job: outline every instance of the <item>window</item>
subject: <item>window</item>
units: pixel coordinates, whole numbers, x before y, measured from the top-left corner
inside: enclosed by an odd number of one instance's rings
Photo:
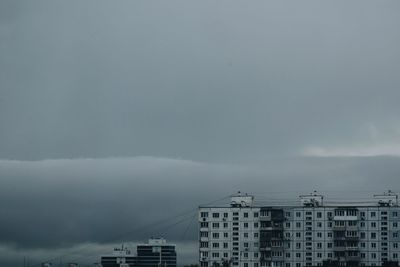
[[[224,242],[223,244],[223,248],[228,248],[228,243]]]
[[[393,217],[397,217],[398,215],[398,213],[396,211],[392,213]]]
[[[214,213],[212,214],[213,218],[219,218],[219,213]]]
[[[224,213],[224,218],[228,218],[228,213]]]
[[[296,249],[300,249],[301,247],[301,243],[297,242],[296,245]]]
[[[376,228],[376,222],[371,222],[371,226],[372,228]]]
[[[259,234],[258,233],[254,233],[254,238],[258,238]]]
[[[212,255],[213,258],[218,258],[219,257],[219,253],[215,252],[213,252]]]
[[[393,222],[393,227],[396,228],[398,227],[398,223],[397,222]]]
[[[371,235],[371,239],[376,239],[376,233],[372,232]]]
[[[228,228],[228,223],[223,223],[223,227],[226,228]]]
[[[334,243],[329,242],[328,244],[327,242],[327,246],[328,248],[332,248],[333,244]]]
[[[301,253],[296,253],[296,258],[301,258]]]
[[[247,248],[249,247],[249,243],[248,242],[244,242],[243,245],[246,249]]]
[[[254,228],[258,228],[259,225],[258,222],[255,222],[254,224]]]
[[[321,228],[322,226],[322,222],[318,222],[317,225],[317,227]]]
[[[357,216],[357,210],[355,209],[351,209],[346,211],[347,216]]]
[[[322,218],[322,212],[317,212],[317,218]]]
[[[317,247],[318,249],[322,249],[322,243],[317,243]]]
[[[376,212],[371,212],[370,215],[372,217],[376,217]]]
[[[208,242],[200,242],[200,247],[203,248],[208,248]]]
[[[296,222],[296,226],[297,228],[301,228],[301,223],[300,222]]]
[[[243,257],[246,258],[248,258],[248,253],[246,251],[244,254],[243,252]]]
[[[345,216],[345,210],[335,210],[335,216]]]
[[[248,238],[248,233],[245,233],[243,234],[244,238]]]
[[[208,227],[208,222],[201,222],[200,225],[201,228],[205,228]]]
[[[212,223],[212,227],[215,228],[219,228],[219,223]]]
[[[332,238],[333,235],[332,232],[328,232],[327,235],[329,238]]]
[[[230,257],[229,256],[229,254],[225,252],[224,254],[223,252],[223,257],[226,258]]]
[[[226,232],[223,234],[224,238],[228,238],[229,236],[227,232]]]
[[[321,238],[322,236],[322,232],[318,232],[317,235],[317,237]]]
[[[248,218],[248,212],[244,212],[243,214],[244,218]]]
[[[244,223],[244,228],[248,228],[248,223]]]
[[[258,252],[254,252],[254,258],[258,258]]]
[[[299,238],[301,237],[301,233],[300,232],[296,232],[296,237]]]
[[[290,222],[286,222],[285,226],[287,227],[285,228],[290,228]]]
[[[208,212],[201,212],[201,215],[199,215],[203,218],[207,218],[208,216]]]
[[[218,239],[219,237],[219,233],[213,233],[212,235],[214,239]]]
[[[260,215],[263,216],[269,216],[269,211],[265,210],[262,210]]]
[[[200,232],[200,237],[208,237],[208,232]]]
[[[219,248],[219,243],[214,243],[216,242],[212,243],[212,247],[215,248]]]
[[[301,217],[301,212],[296,212],[296,217]]]
[[[254,218],[258,218],[259,217],[259,213],[258,212],[254,212],[253,215]]]
[[[371,248],[376,248],[376,243],[372,242],[374,243],[371,243]]]

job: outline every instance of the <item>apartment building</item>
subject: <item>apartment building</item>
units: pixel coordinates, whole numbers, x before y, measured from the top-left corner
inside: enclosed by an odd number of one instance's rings
[[[300,196],[299,205],[289,206],[279,205],[263,206],[255,205],[253,196],[238,193],[232,196],[230,205],[222,206],[199,206],[199,259],[201,267],[224,266],[257,267],[294,267],[331,265],[348,266],[380,266],[387,265],[398,266],[400,235],[398,195],[390,192],[375,196],[370,201],[363,203],[324,203],[324,197],[315,192],[309,195]]]

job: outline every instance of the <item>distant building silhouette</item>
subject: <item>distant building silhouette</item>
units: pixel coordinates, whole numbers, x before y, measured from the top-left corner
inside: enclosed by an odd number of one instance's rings
[[[101,263],[102,267],[177,267],[177,257],[175,247],[176,245],[168,244],[165,239],[161,238],[150,238],[147,244],[139,244],[137,247],[137,252],[136,256],[132,255],[129,249],[123,247],[114,249],[114,252],[110,255],[105,255],[101,257]]]

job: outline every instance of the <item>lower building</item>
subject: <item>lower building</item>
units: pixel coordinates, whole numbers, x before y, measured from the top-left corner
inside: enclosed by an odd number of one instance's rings
[[[114,252],[110,255],[105,255],[101,257],[101,266],[104,267],[177,267],[177,256],[175,246],[176,245],[168,244],[165,239],[161,238],[151,238],[147,244],[139,244],[137,247],[137,251],[136,256],[132,255],[130,250],[123,247],[114,249]]]
[[[108,255],[105,255],[101,257],[101,266],[104,267],[136,267],[137,265],[136,257],[131,254],[131,251],[126,248],[125,249],[122,245],[122,248],[115,248],[112,254]]]
[[[177,257],[175,249],[175,245],[168,244],[165,239],[159,238],[154,238],[149,240],[148,244],[142,244],[137,246],[137,262],[138,266],[143,267],[177,267]]]

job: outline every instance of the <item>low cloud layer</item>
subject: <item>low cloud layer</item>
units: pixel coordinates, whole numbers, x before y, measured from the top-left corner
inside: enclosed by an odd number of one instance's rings
[[[152,236],[163,236],[172,242],[188,242],[196,245],[197,231],[196,210],[199,205],[218,200],[239,190],[250,193],[254,193],[258,204],[274,204],[278,203],[295,204],[298,195],[318,190],[326,195],[326,199],[334,201],[354,197],[365,198],[388,189],[399,191],[400,157],[340,158],[298,157],[282,159],[273,159],[255,164],[219,165],[176,159],[145,157],[134,158],[76,159],[33,161],[0,161],[0,236],[4,254],[8,249],[20,254],[27,253],[55,255],[61,251],[65,252],[84,243],[96,244],[110,248],[111,244],[143,242]],[[183,249],[180,256],[187,261],[195,261],[197,246],[191,245],[191,249]],[[214,203],[228,203],[227,198]]]

